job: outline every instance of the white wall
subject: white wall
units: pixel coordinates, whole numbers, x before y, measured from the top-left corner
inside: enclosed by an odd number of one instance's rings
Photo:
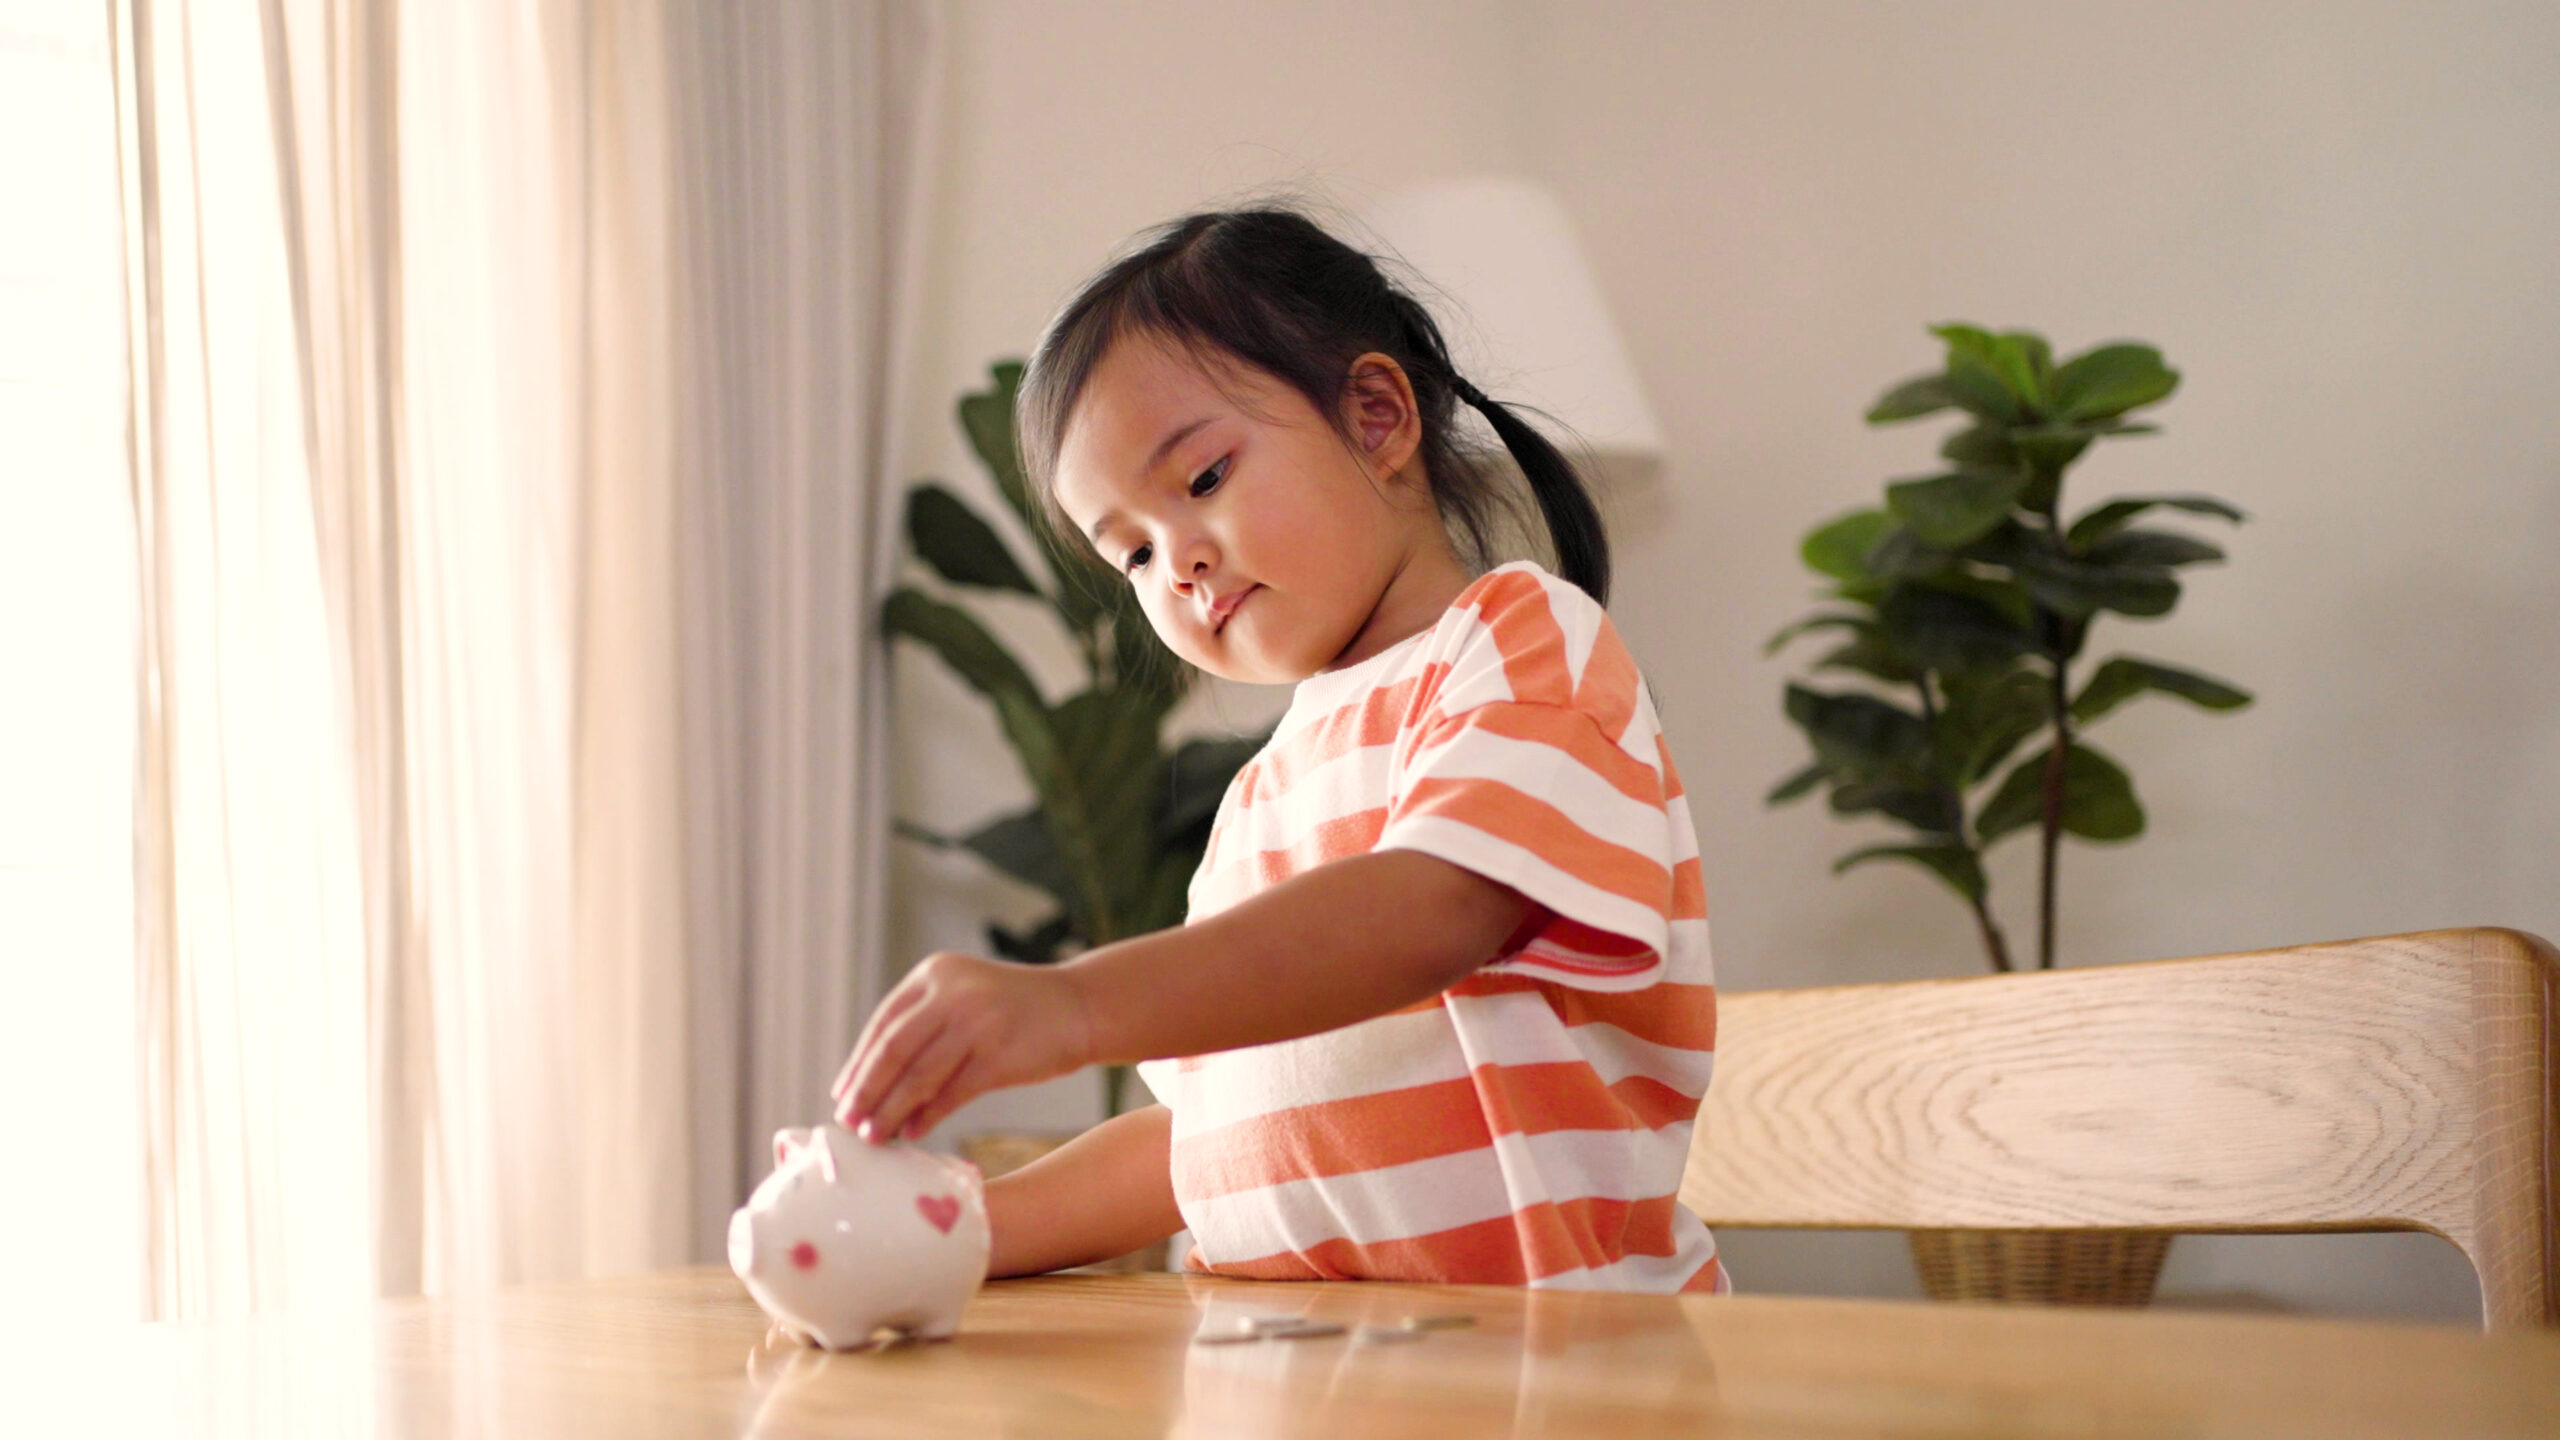
[[[1807,527],[1929,468],[1944,420],[1869,429],[1857,417],[1886,385],[1938,363],[1933,321],[2038,328],[2064,353],[2128,335],[2158,344],[2186,377],[2151,438],[2104,445],[2070,477],[2075,505],[2115,492],[2203,490],[2243,506],[2228,566],[2191,571],[2187,598],[2165,623],[2111,622],[2093,642],[2206,669],[2257,691],[2257,706],[2223,717],[2152,699],[2104,722],[2152,817],[2132,846],[2066,848],[2061,942],[2066,964],[2090,964],[2489,922],[2560,936],[2560,595],[2545,558],[2560,550],[2560,165],[2560,10],[2541,4],[1962,4],[1049,5],[979,1],[955,9],[955,63],[924,446],[912,469],[977,483],[947,409],[995,355],[1023,353],[1052,305],[1135,229],[1269,178],[1310,178],[1347,205],[1405,179],[1471,168],[1522,168],[1557,185],[1574,210],[1669,437],[1660,480],[1611,497],[1621,571],[1612,610],[1658,692],[1704,848],[1721,980],[1733,990],[1970,972],[1984,965],[1963,910],[1923,876],[1878,867],[1834,880],[1828,861],[1872,836],[1809,803],[1769,812],[1758,799],[1803,753],[1777,702],[1795,656],[1763,660],[1758,643],[1813,598],[1793,548]],[[2462,1318],[2477,1299],[2459,1256],[2430,1236],[2181,1239],[2164,1284],[2175,1290],[2249,1289],[2321,1309]],[[901,664],[902,813],[955,828],[1021,803],[1025,791],[983,709],[920,658]],[[1735,1270],[1750,1289],[1911,1293],[1895,1236],[1726,1235]],[[909,855],[897,886],[902,951],[975,944],[977,916],[1037,908],[965,864]],[[953,1123],[1078,1123],[1092,1116],[1089,1081],[988,1101]],[[2032,944],[2032,845],[2012,841],[1992,869],[2013,946]],[[1260,721],[1281,697],[1231,691],[1195,720]]]

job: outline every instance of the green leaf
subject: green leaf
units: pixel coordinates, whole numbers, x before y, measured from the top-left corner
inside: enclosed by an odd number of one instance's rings
[[[1002,360],[990,365],[991,384],[987,390],[964,394],[957,405],[958,418],[965,437],[1019,518],[1036,532],[1041,526],[1018,449],[1015,421],[1018,386],[1025,367],[1020,360]]]
[[[1890,683],[1917,683],[1922,673],[1921,668],[1896,652],[1874,625],[1868,625],[1849,641],[1827,652],[1814,663],[1812,669],[1847,669],[1870,675]]]
[[[2099,346],[2058,367],[2053,376],[2052,403],[2061,418],[2077,421],[2104,418],[2162,400],[2175,389],[2180,374],[2164,365],[2159,350],[2148,345],[2128,342]]]
[[[1895,524],[1889,513],[1880,509],[1855,511],[1821,525],[1807,535],[1800,550],[1805,564],[1816,572],[1844,581],[1856,582],[1875,578],[1864,566],[1864,557]]]
[[[2066,545],[2075,553],[2082,553],[2100,540],[2122,528],[2139,515],[2158,505],[2194,513],[2214,515],[2238,523],[2246,518],[2240,510],[2220,500],[2200,495],[2177,496],[2129,497],[2108,502],[2088,512],[2072,523],[2066,537]]]
[[[1887,486],[1888,509],[1921,541],[1949,550],[1967,544],[2005,521],[2025,484],[2025,476],[2014,471],[1962,470],[1943,475],[1895,482]]]
[[[2011,438],[2008,426],[1992,423],[1980,423],[1952,434],[1940,447],[1940,455],[1958,467],[1969,469],[2017,469],[2023,466],[2023,458]]]
[[[1927,783],[1933,755],[1929,732],[1921,718],[1882,699],[1862,694],[1828,694],[1790,683],[1786,688],[1785,713],[1806,732],[1818,755],[1836,771]]]
[[[1870,846],[1843,857],[1832,866],[1835,876],[1870,860],[1896,858],[1914,862],[1930,870],[1959,895],[1978,903],[1987,895],[1987,879],[1975,851],[1959,840],[1936,844]]]
[[[2038,602],[2070,618],[2086,618],[2103,609],[2135,617],[2156,617],[2172,610],[2180,592],[2179,582],[2167,570],[2141,566],[2102,566],[2060,556],[2030,554],[2019,561],[2020,578]]]
[[[2074,721],[2084,726],[2147,689],[2172,694],[2208,710],[2234,710],[2252,703],[2253,697],[2246,691],[2219,679],[2134,657],[2116,656],[2101,665],[2071,704]]]
[[[1970,788],[2051,721],[2051,681],[2047,675],[2031,669],[2017,669],[1979,679],[1951,675],[1946,682],[1946,701],[1938,714],[1938,747],[1947,770],[1959,788]]]
[[[1913,583],[1920,587],[1966,597],[1993,610],[2021,630],[2030,630],[2034,622],[2034,603],[2022,585],[2013,580],[1956,570],[1941,574],[1916,578]],[[1979,554],[1970,547],[1959,555],[1959,559],[1982,559],[1989,563],[2009,563],[1991,556]]]
[[[1864,629],[1873,622],[1863,616],[1834,612],[1826,612],[1813,615],[1789,624],[1774,634],[1763,644],[1763,656],[1773,655],[1786,644],[1799,636],[1819,629],[1834,628]]]
[[[1188,850],[1195,865],[1204,847],[1211,823],[1237,773],[1268,745],[1270,731],[1256,736],[1195,738],[1180,745],[1166,762],[1168,799],[1158,825],[1159,838],[1169,851]]]
[[[888,635],[914,639],[931,647],[968,685],[1001,702],[1007,696],[1026,698],[1037,706],[1039,692],[1022,665],[968,612],[905,585],[892,591],[883,604],[883,629]]]
[[[1830,807],[1835,815],[1846,816],[1879,811],[1928,834],[1956,835],[1962,824],[1961,806],[1945,787],[1845,780],[1830,791]]]
[[[1158,849],[1155,826],[1163,784],[1159,731],[1166,707],[1162,697],[1124,688],[1086,690],[1062,703],[1055,711],[1060,773],[1036,784],[1068,869],[1086,895],[1093,921],[1085,937],[1096,946],[1128,935],[1140,910]]]
[[[1907,380],[1885,393],[1865,415],[1866,422],[1872,424],[1887,423],[1921,416],[1954,406],[1958,402],[1946,389],[1941,375],[1929,374]]]
[[[2164,568],[2225,559],[2224,551],[2209,542],[2177,532],[2130,528],[2110,534],[2091,545],[2082,557],[2092,564],[2146,566]]]
[[[2014,334],[1995,336],[1975,326],[1951,323],[1929,327],[1949,346],[1943,385],[1959,405],[1987,418],[2013,424],[2031,419],[2043,401],[2043,388],[2029,351]]]
[[[2003,331],[1992,337],[1992,351],[1988,359],[1991,368],[2014,397],[2031,413],[2041,412],[2046,404],[2046,376],[2051,367],[2049,346],[2043,338],[2030,331]]]
[[[1084,547],[1056,534],[1041,513],[1019,453],[1016,420],[1019,382],[1025,366],[1018,359],[991,363],[989,389],[965,394],[957,404],[959,420],[967,439],[1001,492],[1034,537],[1056,583],[1049,597],[1064,623],[1080,636],[1090,635],[1108,605],[1113,590],[1128,590],[1124,580]]]
[[[1865,562],[1875,576],[1890,580],[1914,580],[1942,576],[1955,572],[1957,557],[1954,551],[1929,544],[1905,526],[1887,532],[1867,556]]]
[[[1188,890],[1198,862],[1198,855],[1165,854],[1150,877],[1131,934],[1144,934],[1177,926],[1186,920],[1188,908]]]
[[[2032,389],[2024,392],[2041,400],[2046,394],[2053,367],[2050,345],[2039,333],[2025,330],[2002,331],[1998,338],[2013,347],[2015,352],[2025,359]]]
[[[1961,407],[1986,419],[2009,425],[2025,423],[2033,418],[2025,404],[2013,393],[2004,379],[1986,360],[1967,354],[1950,356],[1943,382],[1946,389]]]
[[[2026,463],[2045,475],[2057,474],[2079,458],[2097,437],[2097,432],[2077,426],[2048,424],[2031,427],[2020,427],[2010,432],[2011,442]]]
[[[1929,670],[1956,672],[2001,667],[2036,649],[2035,638],[1998,609],[1965,595],[1919,586],[1898,587],[1878,608],[1878,625],[1891,652]]]
[[[960,843],[1007,875],[1050,893],[1064,903],[1073,903],[1075,883],[1037,807],[999,819],[977,829]]]
[[[1072,919],[1063,913],[1053,917],[1030,932],[1016,933],[990,921],[984,929],[991,949],[1001,957],[1021,964],[1042,965],[1055,963],[1059,958],[1059,949],[1074,936]]]
[[[1112,661],[1110,677],[1117,684],[1153,692],[1171,701],[1187,693],[1200,673],[1166,646],[1146,619],[1130,586],[1118,584],[1106,607]]]
[[[2065,756],[2061,826],[2068,832],[2091,840],[2112,841],[2130,839],[2143,832],[2145,817],[2125,772],[2111,759],[2093,747],[2075,742]],[[2051,749],[2047,746],[2013,768],[1976,820],[1976,834],[1983,847],[2005,835],[2043,822],[2043,774]]]
[[[1041,594],[990,525],[953,493],[937,484],[924,483],[909,491],[906,509],[906,529],[911,547],[944,579],[959,584],[1012,590],[1035,596]]]
[[[1796,772],[1770,791],[1764,798],[1764,804],[1772,807],[1788,803],[1811,791],[1830,773],[1827,766],[1818,759]]]

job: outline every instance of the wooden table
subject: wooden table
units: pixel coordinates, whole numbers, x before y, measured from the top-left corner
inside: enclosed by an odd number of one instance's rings
[[[449,1299],[390,1301],[366,1312],[57,1336],[7,1348],[23,1373],[0,1390],[0,1428],[12,1434],[411,1436],[1323,1436],[1789,1436],[2560,1436],[2560,1334],[2483,1336],[2454,1328],[2224,1315],[2047,1310],[1757,1297],[1685,1298],[1375,1284],[1270,1284],[1160,1274],[1071,1274],[989,1284],[974,1301],[956,1341],[828,1355],[779,1338],[725,1269],[704,1268]],[[1402,1343],[1349,1335],[1222,1346],[1193,1343],[1196,1332],[1244,1314],[1296,1314],[1377,1327],[1441,1311],[1473,1314],[1477,1323]]]

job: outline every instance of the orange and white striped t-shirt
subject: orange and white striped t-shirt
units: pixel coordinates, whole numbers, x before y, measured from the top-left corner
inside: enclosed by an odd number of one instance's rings
[[[1431,628],[1355,665],[1302,680],[1270,743],[1234,777],[1190,892],[1190,918],[1204,918],[1322,863],[1383,848],[1422,850],[1516,888],[1540,907],[1502,954],[1432,1001],[1301,1039],[1138,1066],[1172,1114],[1171,1179],[1193,1242],[1187,1268],[1262,1279],[1381,1279],[1655,1291],[1729,1290],[1709,1230],[1676,1199],[1696,1109],[1710,1076],[1716,1016],[1703,885],[1694,835],[1648,689],[1600,604],[1578,587],[1525,560],[1479,576]]]

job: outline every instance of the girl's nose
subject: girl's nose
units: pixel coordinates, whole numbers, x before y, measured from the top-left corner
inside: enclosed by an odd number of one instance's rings
[[[1178,593],[1189,596],[1195,586],[1212,572],[1216,558],[1215,548],[1205,536],[1196,536],[1180,543],[1175,555],[1173,582]]]

